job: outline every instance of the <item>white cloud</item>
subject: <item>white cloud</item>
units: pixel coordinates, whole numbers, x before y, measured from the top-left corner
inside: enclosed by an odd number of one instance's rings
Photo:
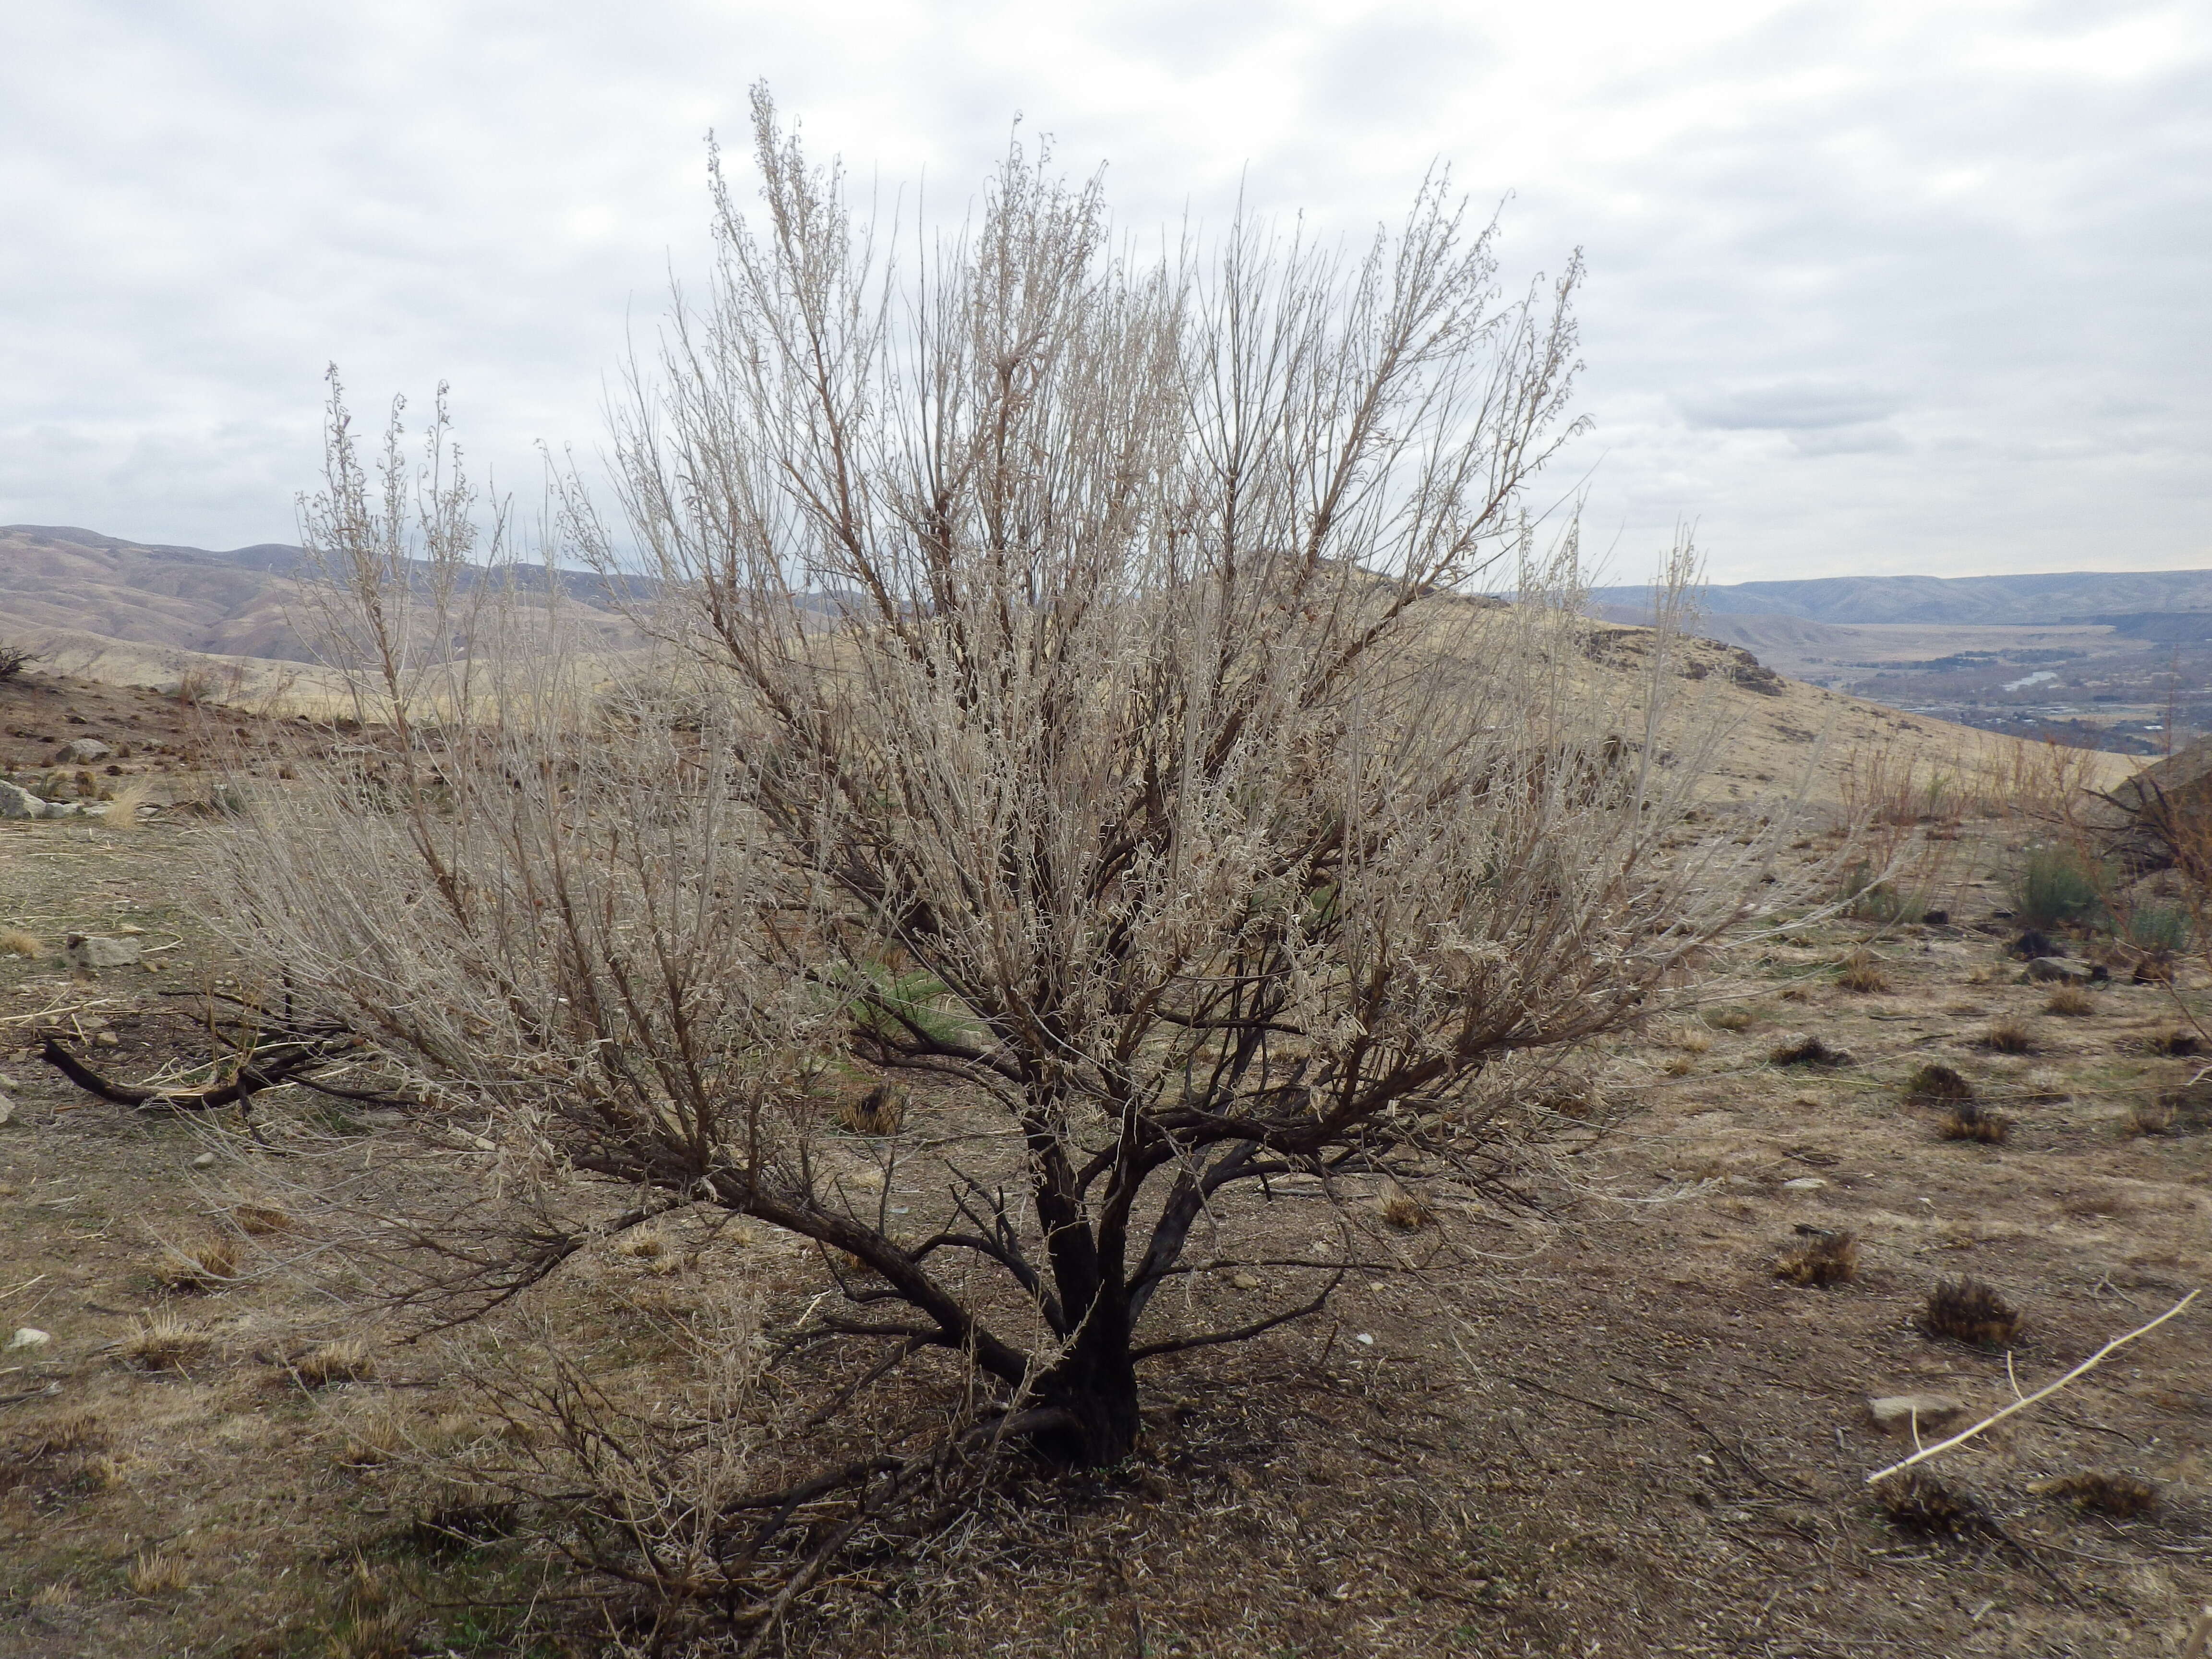
[[[0,15],[0,521],[76,522],[149,539],[226,545],[289,535],[291,494],[313,483],[321,368],[337,358],[362,405],[449,379],[476,453],[526,471],[533,439],[596,444],[604,375],[662,309],[665,273],[700,269],[706,221],[700,141],[708,125],[741,139],[745,86],[765,75],[815,143],[891,182],[926,174],[936,204],[964,202],[1019,112],[1079,170],[1103,162],[1126,222],[1224,218],[1236,198],[1354,234],[1395,214],[1434,159],[1484,202],[1503,198],[1517,280],[1587,247],[1584,403],[1598,423],[1561,483],[1589,470],[1592,526],[1626,568],[1692,520],[1723,576],[2212,563],[2212,29],[2200,8],[2029,0],[1706,0],[1686,6],[1170,0],[838,0],[799,9],[752,0],[439,0],[338,9],[257,0],[71,0]]]

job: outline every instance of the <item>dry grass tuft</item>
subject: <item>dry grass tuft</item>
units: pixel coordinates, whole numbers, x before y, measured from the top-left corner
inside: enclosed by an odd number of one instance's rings
[[[1893,989],[1892,984],[1882,972],[1878,960],[1871,951],[1861,946],[1846,956],[1840,963],[1837,982],[1843,990],[1856,994],[1886,993]]]
[[[1971,1277],[1942,1279],[1930,1292],[1916,1322],[1925,1334],[1984,1347],[2008,1346],[2017,1337],[2021,1316],[1994,1287]]]
[[[2022,1021],[2008,1017],[1991,1025],[1977,1041],[1978,1046],[1995,1052],[2014,1054],[2026,1054],[2036,1052],[2038,1045],[2034,1034]]]
[[[375,1375],[376,1363],[373,1351],[366,1342],[357,1339],[343,1339],[319,1345],[289,1363],[291,1374],[305,1389],[319,1389],[337,1382],[363,1380]]]
[[[2077,1018],[2094,1015],[2098,1011],[2096,1003],[2086,991],[2077,987],[2067,986],[2054,990],[2045,1005],[2045,1012],[2054,1016]]]
[[[641,1227],[627,1233],[617,1241],[614,1247],[616,1254],[627,1259],[647,1261],[661,1257],[668,1249],[668,1239],[657,1228]]]
[[[2170,1095],[2140,1096],[2130,1104],[2126,1126],[2129,1133],[2137,1135],[2156,1135],[2166,1133],[2175,1127],[2179,1115]]]
[[[33,1609],[44,1611],[61,1611],[72,1608],[77,1604],[78,1595],[75,1584],[69,1580],[54,1580],[40,1586],[29,1599],[29,1604]]]
[[[1740,1032],[1751,1027],[1755,1022],[1755,1017],[1748,1011],[1739,1009],[1728,1009],[1711,1012],[1703,1016],[1706,1024],[1717,1030],[1732,1032]]]
[[[1825,1287],[1855,1279],[1859,1263],[1860,1245],[1855,1232],[1846,1231],[1817,1233],[1782,1256],[1775,1269],[1776,1276],[1801,1285]]]
[[[242,1231],[252,1236],[261,1237],[288,1231],[294,1224],[293,1218],[282,1209],[252,1205],[240,1205],[234,1209],[233,1217]]]
[[[2006,1115],[1985,1109],[1971,1101],[1960,1103],[1937,1127],[1941,1139],[1954,1141],[1972,1141],[1988,1145],[2002,1145],[2008,1138],[2012,1121]]]
[[[1901,1530],[1923,1535],[1949,1536],[1979,1529],[1984,1521],[1979,1506],[1970,1496],[1950,1486],[1923,1468],[1915,1468],[1889,1477],[1875,1486],[1875,1497],[1889,1521]]]
[[[167,1314],[159,1314],[143,1322],[118,1345],[122,1356],[131,1365],[146,1371],[184,1370],[205,1355],[212,1346],[211,1339],[204,1333]]]
[[[1805,1066],[1828,1067],[1849,1066],[1854,1063],[1852,1056],[1846,1051],[1830,1048],[1818,1036],[1801,1035],[1788,1038],[1769,1054],[1770,1063],[1778,1066]]]
[[[45,951],[44,943],[35,935],[20,929],[0,930],[0,953],[27,958],[35,958]]]
[[[1667,1046],[1685,1054],[1701,1055],[1709,1053],[1714,1046],[1714,1040],[1710,1031],[1697,1025],[1686,1025],[1672,1030],[1666,1037]]]
[[[1904,1093],[1907,1103],[1918,1105],[1948,1105],[1973,1102],[1977,1095],[1971,1083],[1955,1069],[1940,1063],[1929,1063],[1918,1066],[1907,1079]]]
[[[184,1563],[155,1550],[141,1553],[126,1571],[126,1582],[134,1595],[149,1597],[181,1594],[191,1588],[190,1577]]]
[[[1396,1231],[1410,1233],[1419,1231],[1431,1224],[1433,1217],[1429,1207],[1412,1194],[1395,1187],[1382,1196],[1379,1206],[1380,1214],[1386,1225]]]
[[[2142,1039],[2142,1047],[2147,1053],[2167,1057],[2182,1058],[2196,1056],[2203,1052],[2203,1043],[2195,1033],[2178,1029],[2151,1035]]]
[[[836,1124],[853,1133],[873,1138],[896,1134],[904,1125],[908,1103],[908,1091],[901,1085],[884,1084],[873,1088],[859,1102],[842,1102],[832,1115]]]
[[[154,780],[144,777],[136,777],[123,781],[108,798],[108,809],[101,820],[103,827],[112,831],[134,830],[141,826],[139,811],[149,804],[155,788]]]
[[[2133,1518],[2149,1512],[2158,1503],[2159,1489],[2153,1482],[2133,1475],[2098,1471],[2086,1471],[2030,1484],[2030,1492],[2068,1500],[2081,1510],[2120,1519]]]
[[[243,1254],[236,1241],[218,1236],[189,1246],[168,1245],[153,1268],[155,1277],[164,1288],[179,1292],[199,1292],[216,1288],[234,1279]]]

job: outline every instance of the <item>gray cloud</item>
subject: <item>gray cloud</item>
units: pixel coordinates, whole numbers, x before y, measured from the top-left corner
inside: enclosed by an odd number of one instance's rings
[[[750,0],[658,0],[624,9],[553,0],[303,8],[268,0],[80,1],[0,12],[0,520],[79,523],[155,540],[232,544],[289,535],[292,493],[313,483],[321,369],[337,359],[363,408],[448,378],[474,455],[526,479],[535,439],[595,446],[605,378],[662,312],[666,271],[698,273],[705,253],[701,137],[741,137],[746,84],[765,75],[817,145],[890,182],[925,175],[938,208],[964,203],[1020,112],[1073,168],[1105,163],[1116,210],[1134,228],[1223,221],[1237,201],[1352,235],[1395,214],[1437,159],[1483,204],[1504,199],[1514,283],[1586,248],[1583,404],[1597,423],[1560,482],[1586,477],[1592,539],[1641,567],[1680,521],[1696,521],[1719,576],[2212,564],[2212,24],[2187,5],[1952,0],[1717,0],[1673,9],[1588,0],[1544,8],[1274,0],[1015,5],[1009,0],[839,0],[802,9]]]

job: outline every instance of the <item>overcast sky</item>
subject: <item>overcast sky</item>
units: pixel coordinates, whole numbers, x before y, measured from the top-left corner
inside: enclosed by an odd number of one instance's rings
[[[1590,538],[1624,578],[1641,576],[1677,521],[1695,522],[1716,579],[2212,566],[2212,9],[2197,4],[1856,0],[1818,3],[1462,0],[1454,5],[1126,0],[1094,3],[584,1],[49,0],[0,8],[0,521],[81,525],[138,539],[223,547],[294,537],[293,495],[313,483],[322,368],[335,358],[361,406],[447,380],[471,449],[522,477],[534,440],[596,447],[605,377],[664,307],[667,273],[699,271],[706,251],[702,135],[714,127],[741,145],[747,84],[765,76],[817,149],[892,181],[927,172],[933,196],[973,185],[1020,114],[1078,171],[1102,163],[1123,223],[1223,219],[1241,181],[1251,204],[1358,233],[1398,214],[1433,158],[1486,201],[1509,193],[1505,253],[1522,278],[1587,249],[1583,408],[1595,422],[1558,477],[1586,480]]]

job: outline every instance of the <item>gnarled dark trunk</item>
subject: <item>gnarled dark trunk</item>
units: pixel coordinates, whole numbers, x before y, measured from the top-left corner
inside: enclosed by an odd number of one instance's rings
[[[1036,1405],[1066,1413],[1068,1422],[1037,1436],[1036,1449],[1048,1459],[1081,1469],[1117,1462],[1133,1451],[1140,1425],[1138,1387],[1126,1301],[1102,1297],[1066,1352],[1038,1382]]]

